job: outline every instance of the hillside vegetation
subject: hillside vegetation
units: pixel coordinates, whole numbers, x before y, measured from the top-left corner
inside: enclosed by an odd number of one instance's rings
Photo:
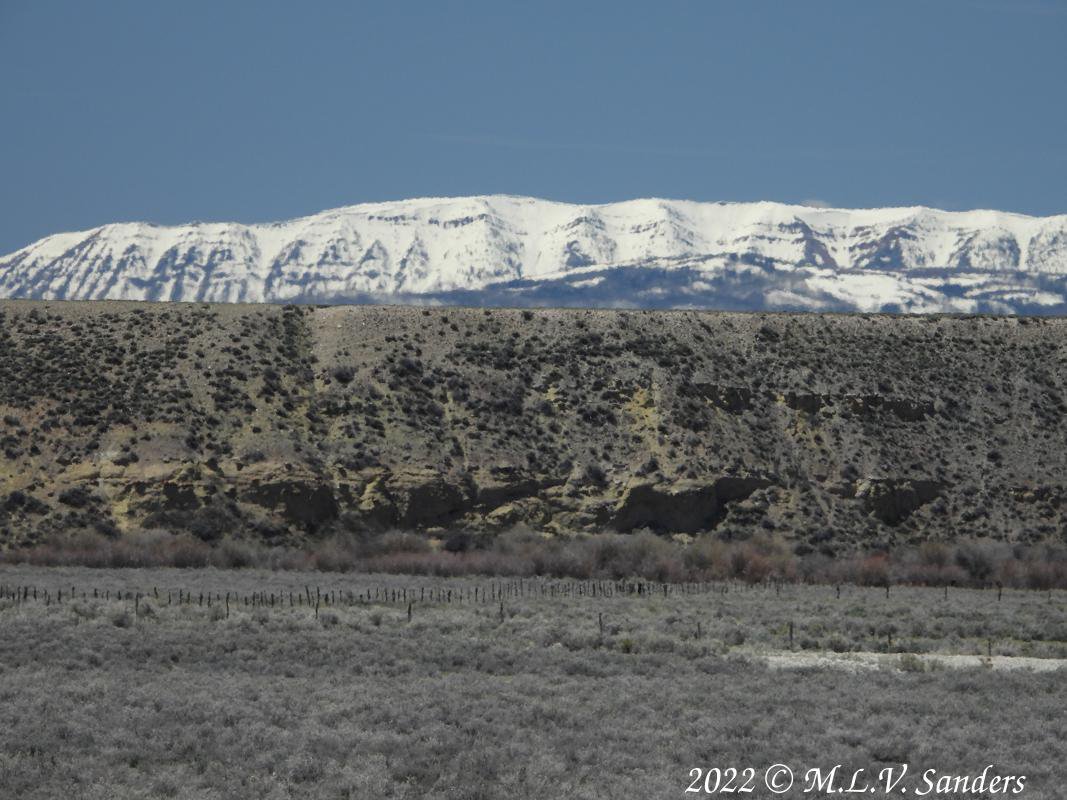
[[[7,549],[86,531],[113,538],[156,528],[214,543],[227,537],[300,547],[333,535],[359,539],[397,528],[444,540],[466,531],[461,547],[517,525],[564,538],[587,532],[649,530],[678,538],[708,532],[725,541],[761,536],[784,540],[796,553],[838,553],[981,536],[1021,544],[1064,542],[1066,323],[1060,319],[741,314],[733,313],[6,301],[0,306],[0,535]]]

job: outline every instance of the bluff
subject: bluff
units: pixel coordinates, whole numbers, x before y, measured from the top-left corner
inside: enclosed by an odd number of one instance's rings
[[[783,536],[801,552],[839,553],[867,547],[978,536],[1029,543],[1064,539],[1067,463],[1064,391],[1067,384],[1067,321],[1053,318],[732,313],[701,312],[4,301],[0,306],[0,543],[9,548],[87,529],[117,537],[142,528],[186,532],[213,542],[225,536],[299,545],[329,535],[369,535],[393,528],[434,535],[460,529],[486,536],[519,524],[557,536],[608,530],[745,537],[761,532]]]

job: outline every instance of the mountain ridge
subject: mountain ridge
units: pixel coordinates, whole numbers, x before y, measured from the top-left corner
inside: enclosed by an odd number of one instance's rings
[[[176,226],[126,221],[48,237],[0,258],[0,297],[15,299],[116,299],[215,302],[355,302],[393,300],[400,302],[661,307],[666,295],[669,307],[807,310],[1033,313],[1056,314],[1067,310],[1067,215],[1041,217],[991,210],[947,211],[921,206],[875,209],[839,209],[761,201],[752,203],[704,202],[650,198],[602,204],[570,204],[507,194],[364,203],[274,223],[198,222]],[[660,281],[639,293],[624,278]]]

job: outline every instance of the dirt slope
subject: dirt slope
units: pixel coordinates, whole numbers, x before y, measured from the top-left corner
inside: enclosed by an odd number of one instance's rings
[[[761,530],[786,535],[804,552],[976,535],[1019,541],[1064,540],[1067,322],[1057,319],[795,315],[617,311],[36,302],[0,302],[0,535],[5,546],[35,542],[53,533],[95,529],[112,535],[143,528],[186,529],[207,540],[231,535],[294,543],[340,531],[465,528],[488,533],[520,523],[554,533],[649,527],[669,534],[710,530],[735,539]]]

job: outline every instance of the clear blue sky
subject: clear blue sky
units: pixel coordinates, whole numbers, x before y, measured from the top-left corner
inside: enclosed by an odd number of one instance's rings
[[[85,228],[111,221],[274,220],[357,202],[416,196],[515,193],[586,203],[649,196],[710,200],[817,200],[844,206],[923,204],[951,208],[993,207],[1038,214],[1067,213],[1067,0],[977,0],[636,2],[194,2],[0,0],[0,252],[8,252],[51,232]]]

